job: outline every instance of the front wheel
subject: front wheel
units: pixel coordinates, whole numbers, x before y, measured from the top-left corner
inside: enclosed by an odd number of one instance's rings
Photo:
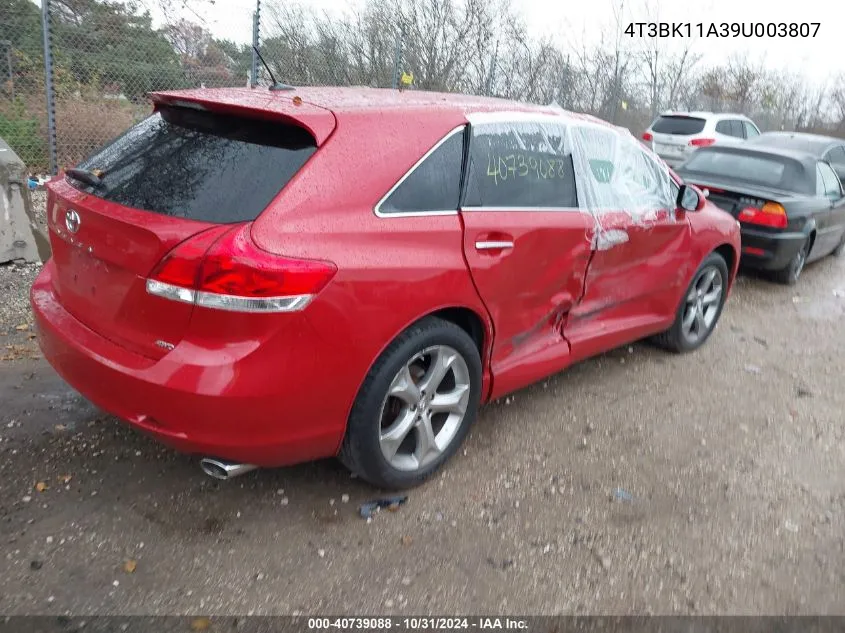
[[[654,342],[665,349],[677,353],[693,351],[703,345],[714,329],[722,311],[727,296],[728,270],[725,260],[722,256],[714,252],[707,257],[698,269],[685,293],[684,298],[676,314],[676,318],[670,329],[654,337]]]
[[[339,458],[351,471],[370,483],[388,489],[408,488],[421,483],[453,455],[461,444],[476,416],[481,394],[481,359],[476,343],[463,329],[449,322],[429,316],[412,326],[393,341],[378,359],[367,376],[352,408]]]

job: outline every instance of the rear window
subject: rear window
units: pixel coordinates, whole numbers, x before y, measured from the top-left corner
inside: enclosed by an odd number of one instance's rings
[[[216,223],[233,223],[255,219],[316,151],[315,141],[308,132],[298,126],[181,108],[165,107],[135,126],[79,165],[81,169],[103,171],[102,184],[94,186],[70,179],[75,187],[100,198],[126,206],[171,216]]]
[[[697,174],[736,181],[740,181],[759,186],[770,187],[791,191],[805,193],[809,192],[803,168],[799,162],[784,157],[765,156],[706,149],[699,149],[679,168],[684,172],[693,172]]]
[[[684,116],[660,116],[654,123],[651,130],[656,133],[675,135],[691,135],[701,133],[705,126],[706,120],[701,118],[688,117]]]

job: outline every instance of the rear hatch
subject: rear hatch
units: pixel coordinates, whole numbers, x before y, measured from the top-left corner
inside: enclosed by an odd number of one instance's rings
[[[653,150],[661,157],[677,161],[683,160],[697,148],[689,143],[704,131],[706,120],[702,118],[681,115],[662,115],[652,124]]]
[[[128,349],[155,359],[162,356],[182,339],[190,321],[193,304],[151,295],[146,288],[146,279],[169,252],[190,238],[190,250],[200,258],[227,230],[255,219],[315,152],[318,146],[312,133],[293,118],[229,107],[215,110],[213,104],[182,100],[177,106],[160,103],[153,114],[49,186],[48,219],[55,268],[54,287],[60,302],[74,317],[104,337]]]

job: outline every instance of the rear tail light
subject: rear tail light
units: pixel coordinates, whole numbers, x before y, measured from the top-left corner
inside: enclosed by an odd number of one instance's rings
[[[257,248],[249,237],[249,224],[229,231],[218,239],[220,232],[212,230],[180,244],[164,258],[145,283],[150,294],[214,309],[244,312],[288,312],[302,310],[330,280],[338,270],[333,264],[319,261],[296,259],[274,255]]]
[[[696,138],[689,141],[689,145],[696,147],[705,147],[715,144],[716,140],[712,138]]]
[[[784,207],[778,203],[770,202],[766,202],[761,208],[753,207],[746,207],[741,210],[738,215],[739,222],[775,228],[786,228],[788,224],[788,219]]]
[[[648,132],[644,132],[642,135],[642,139],[647,142],[651,142],[653,140],[653,136],[652,134]]]

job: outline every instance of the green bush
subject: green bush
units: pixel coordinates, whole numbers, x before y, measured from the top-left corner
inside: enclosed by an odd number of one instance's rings
[[[15,103],[12,107],[0,108],[0,136],[16,153],[29,169],[44,169],[48,167],[48,154],[46,141],[41,132],[38,119],[28,116],[22,103]]]

